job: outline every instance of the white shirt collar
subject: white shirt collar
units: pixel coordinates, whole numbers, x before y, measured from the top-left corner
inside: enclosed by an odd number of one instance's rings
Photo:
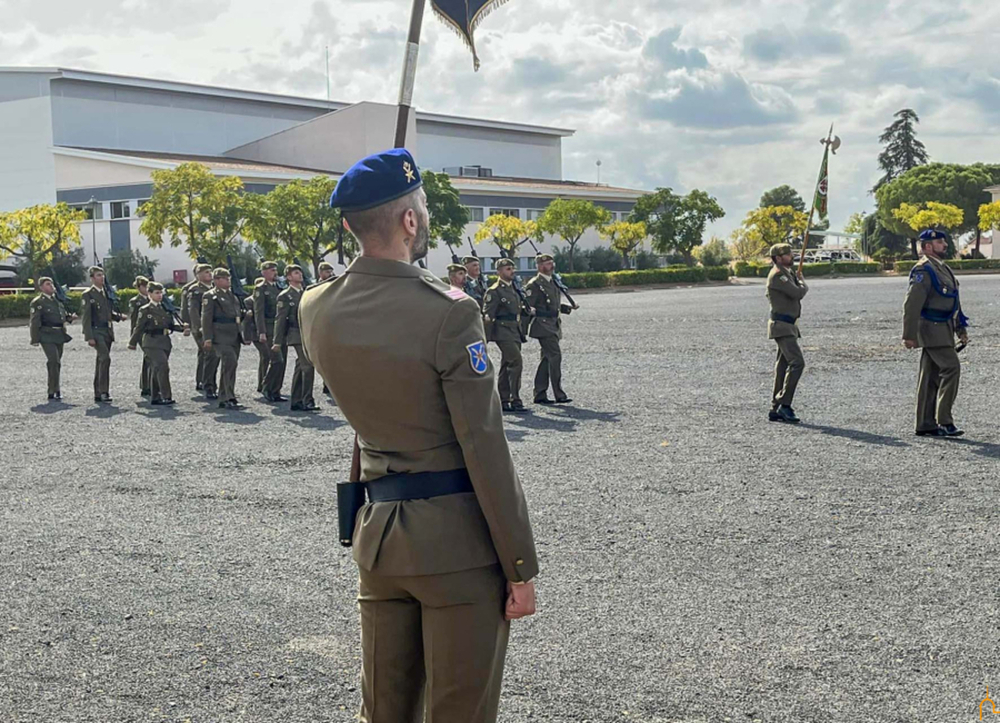
[[[553,277],[550,275],[543,274],[539,272],[539,275],[546,280],[546,281],[551,282]]]

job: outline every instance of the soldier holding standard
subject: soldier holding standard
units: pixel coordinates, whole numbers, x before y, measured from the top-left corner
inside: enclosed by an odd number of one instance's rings
[[[795,424],[800,422],[792,407],[795,392],[805,366],[804,358],[797,339],[801,336],[797,323],[801,313],[801,301],[808,292],[808,288],[802,277],[792,271],[793,261],[791,246],[787,244],[775,244],[769,249],[773,265],[768,277],[766,294],[770,304],[770,316],[768,324],[768,338],[775,340],[777,347],[771,409],[768,416],[769,420]]]

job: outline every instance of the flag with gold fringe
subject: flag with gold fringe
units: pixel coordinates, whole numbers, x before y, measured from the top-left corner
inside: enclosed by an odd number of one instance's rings
[[[474,69],[478,71],[480,64],[475,45],[474,32],[485,17],[495,9],[507,2],[507,0],[432,0],[432,6],[436,15],[455,30],[463,39],[473,55]]]

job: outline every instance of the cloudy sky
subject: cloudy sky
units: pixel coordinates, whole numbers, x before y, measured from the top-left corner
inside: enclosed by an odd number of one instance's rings
[[[461,41],[427,12],[415,101],[420,109],[576,128],[577,134],[564,143],[565,178],[596,181],[596,160],[602,160],[602,183],[648,189],[666,185],[682,193],[699,187],[718,197],[728,215],[714,230],[726,234],[758,200],[762,190],[787,182],[807,198],[812,193],[822,149],[818,142],[833,121],[845,144],[831,166],[831,221],[836,229],[854,212],[871,209],[870,187],[876,179],[877,136],[898,109],[912,106],[921,116],[920,134],[934,160],[953,162],[1000,161],[1000,3],[965,0],[793,0],[703,0],[699,3],[670,0],[512,0],[485,20],[477,39],[483,66],[477,74]],[[65,0],[0,0],[0,65],[54,65],[321,97],[325,97],[324,48],[330,46],[333,99],[395,102],[410,3],[402,0],[96,0],[83,5]]]

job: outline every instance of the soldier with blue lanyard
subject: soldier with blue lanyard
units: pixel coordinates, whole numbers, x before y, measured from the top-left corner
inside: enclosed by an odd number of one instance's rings
[[[959,283],[943,259],[948,249],[947,234],[936,230],[926,230],[919,235],[922,255],[910,274],[903,315],[903,342],[907,349],[922,348],[918,379],[916,417],[916,435],[921,436],[959,436],[964,433],[954,423],[952,408],[959,389],[960,361],[955,344],[956,334],[964,346],[968,341],[968,318],[963,314],[959,296]]]

